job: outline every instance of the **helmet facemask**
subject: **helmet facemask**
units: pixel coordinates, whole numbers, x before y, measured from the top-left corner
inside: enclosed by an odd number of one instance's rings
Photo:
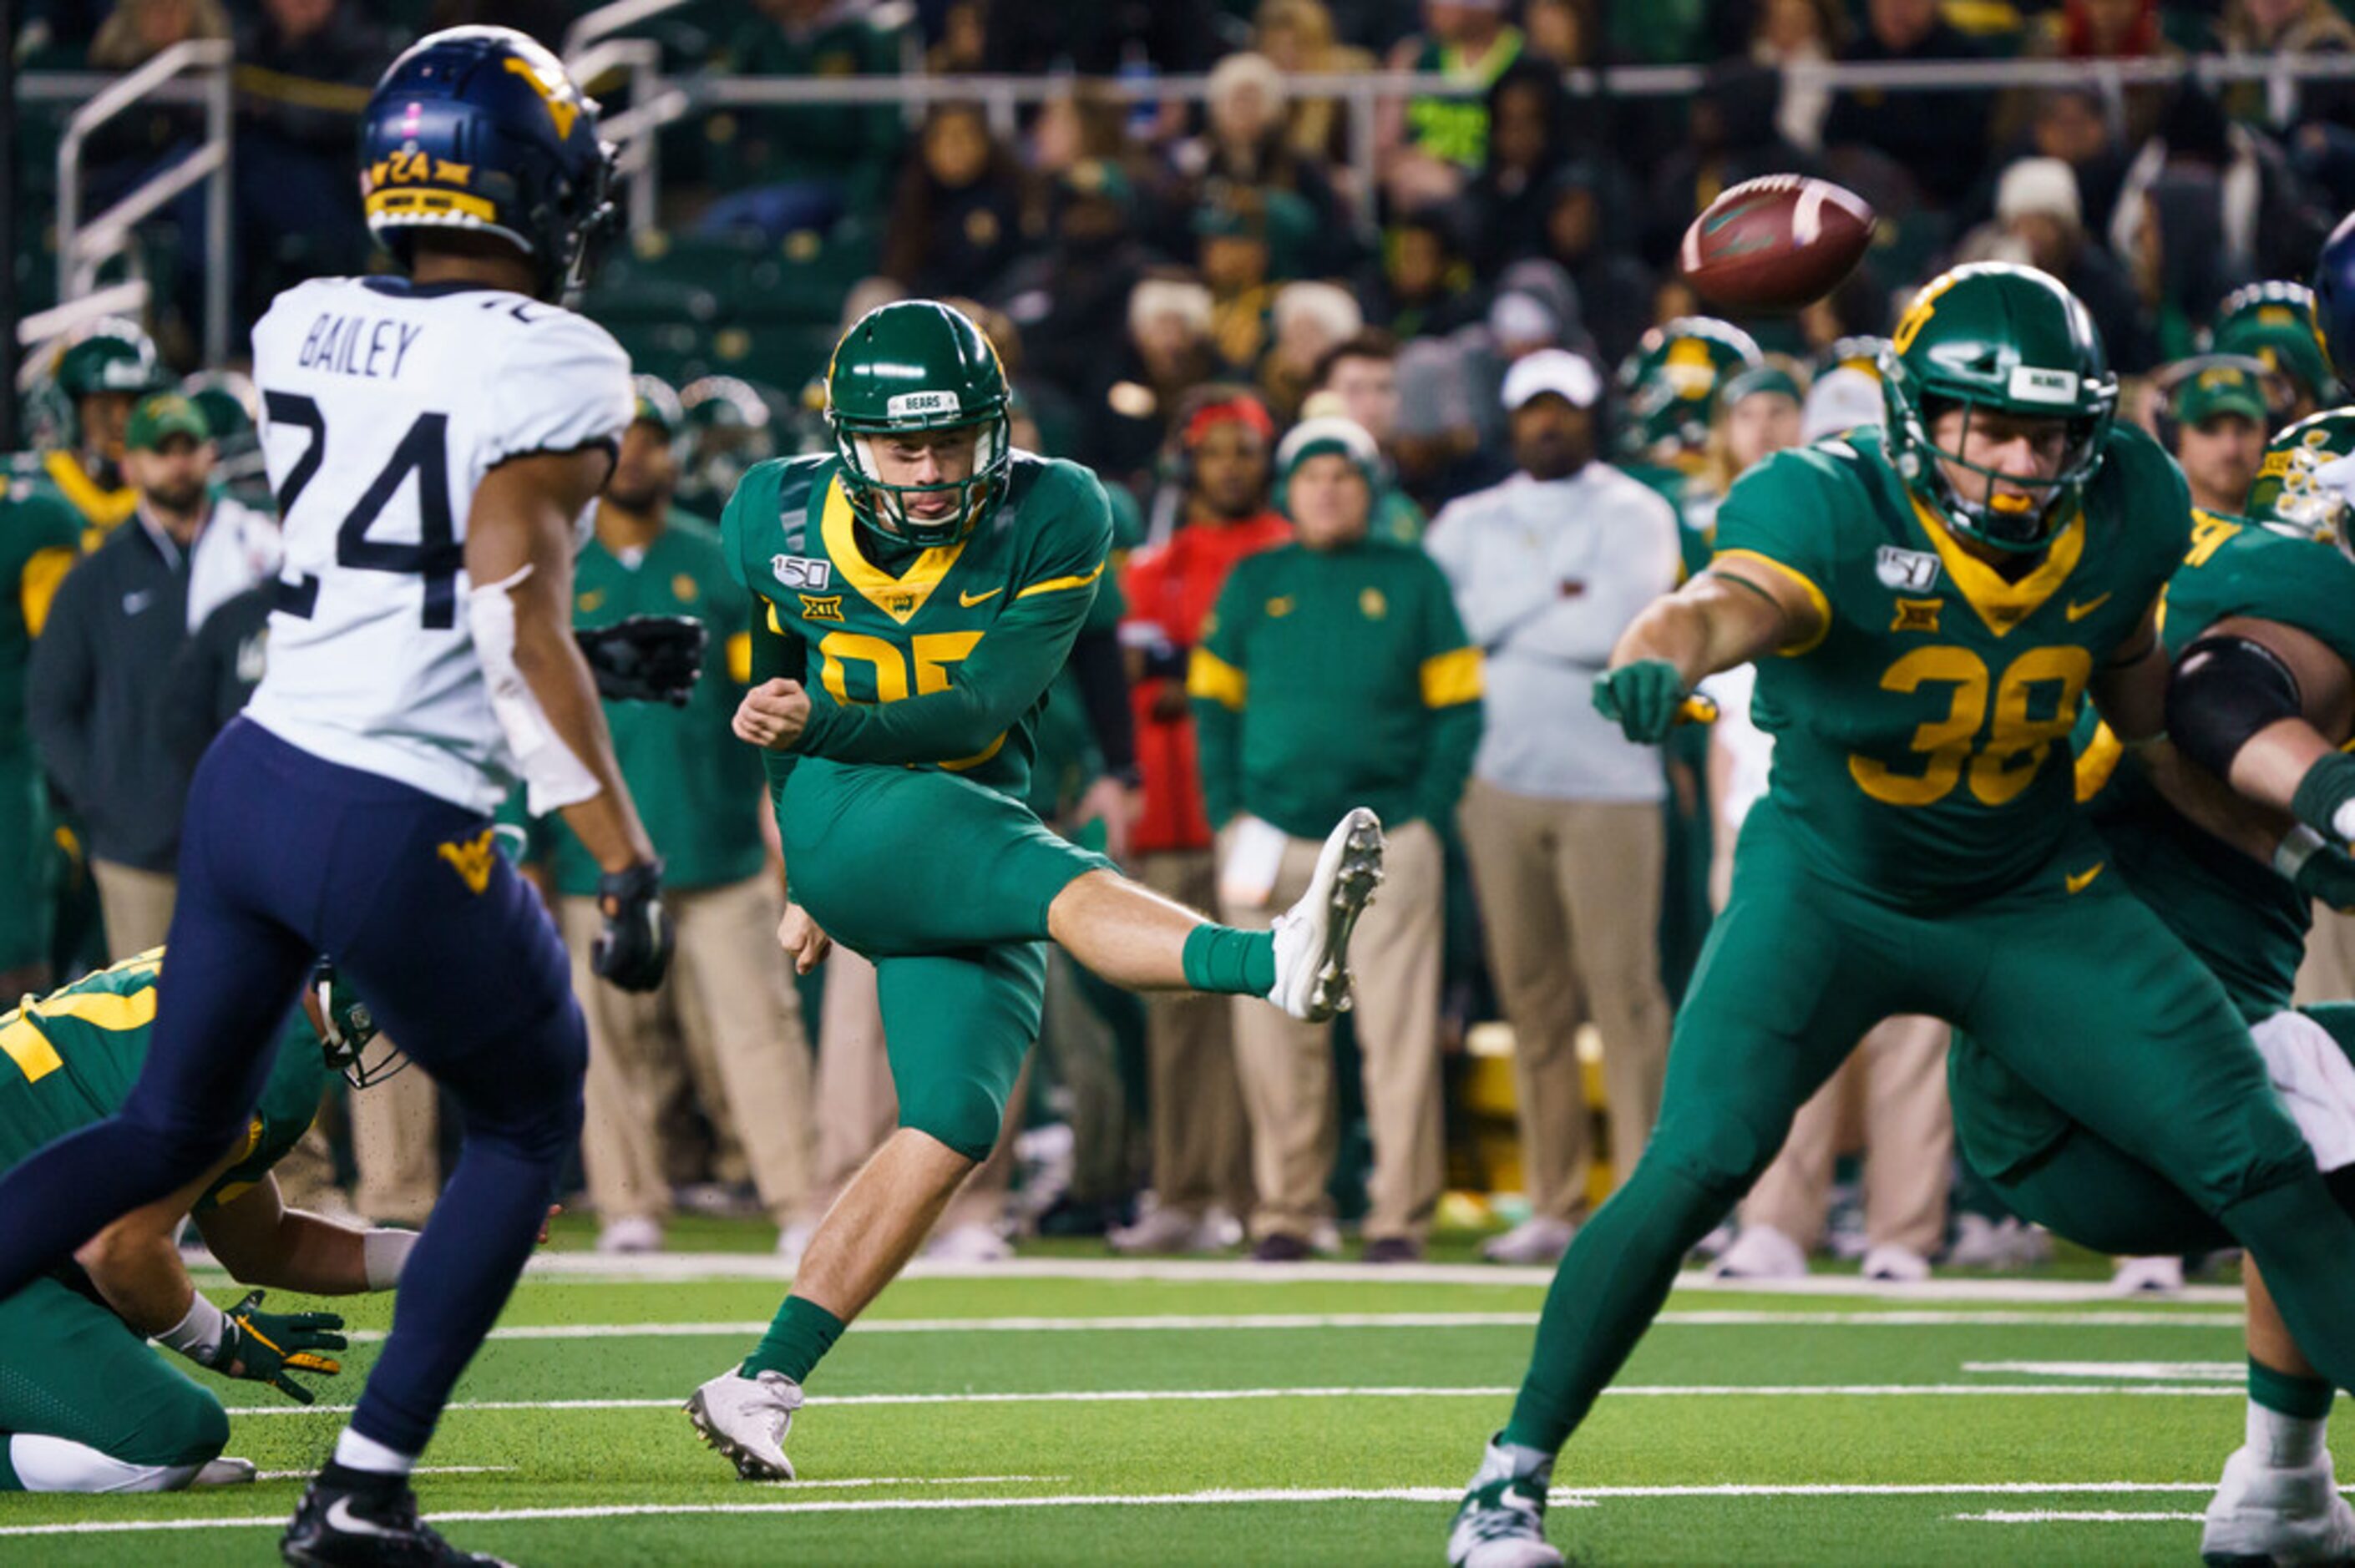
[[[844,494],[859,522],[893,540],[928,547],[952,545],[970,535],[1003,498],[1011,450],[1010,422],[1002,408],[976,420],[954,410],[939,416],[874,422],[836,417],[835,443],[842,465]],[[892,483],[884,480],[875,443],[920,432],[975,429],[976,431],[972,469],[966,477],[924,484]],[[915,499],[941,495],[953,497],[954,507],[942,516],[930,518],[911,514],[908,504]]]
[[[1923,399],[1919,443],[1929,462],[1922,478],[1949,519],[1966,536],[2004,551],[2030,553],[2044,549],[2062,524],[2067,509],[2099,466],[2107,414],[2061,416],[1994,409],[1969,400],[1930,397]],[[2054,422],[2062,428],[2064,444],[2057,469],[2050,478],[2036,478],[2004,472],[1967,460],[1959,448],[1968,442],[1973,422],[1985,413]],[[1940,447],[1933,432],[1945,413],[1958,408],[1964,416],[1957,450]],[[1976,495],[1957,486],[1952,470],[1960,469],[1977,481]],[[1998,482],[2029,493],[2025,496],[1997,493]]]
[[[354,1089],[364,1089],[394,1076],[411,1061],[391,1042],[381,1038],[368,1005],[338,979],[332,960],[322,959],[314,969],[304,997],[304,1006],[329,1066],[338,1072]],[[368,1054],[371,1044],[378,1048],[373,1058]]]
[[[2323,451],[2295,450],[2288,453],[2279,492],[2264,508],[2260,525],[2283,535],[2334,545],[2343,553],[2355,559],[2355,454],[2340,456]]]

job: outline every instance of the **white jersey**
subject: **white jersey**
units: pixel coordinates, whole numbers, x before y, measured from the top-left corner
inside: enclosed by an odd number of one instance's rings
[[[514,456],[616,443],[634,411],[628,356],[604,330],[573,313],[508,291],[375,278],[314,280],[281,293],[253,332],[253,377],[265,402],[261,433],[268,472],[281,507],[284,553],[267,673],[246,713],[277,736],[325,759],[387,777],[474,810],[495,810],[515,779],[506,738],[493,711],[469,630],[463,547],[475,490],[490,468]]]

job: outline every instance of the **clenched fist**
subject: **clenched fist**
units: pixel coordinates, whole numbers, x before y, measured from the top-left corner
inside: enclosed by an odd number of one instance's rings
[[[806,725],[812,704],[805,688],[797,682],[780,678],[770,680],[748,691],[740,704],[732,723],[733,732],[741,739],[766,749],[790,749]]]

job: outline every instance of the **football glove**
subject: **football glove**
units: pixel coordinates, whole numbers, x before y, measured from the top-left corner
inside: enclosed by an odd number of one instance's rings
[[[343,1317],[329,1312],[272,1313],[259,1309],[266,1293],[255,1288],[226,1314],[225,1329],[217,1351],[206,1364],[229,1376],[270,1383],[301,1404],[313,1404],[315,1395],[287,1374],[293,1370],[334,1376],[340,1372],[340,1361],[316,1352],[346,1349]]]
[[[604,924],[591,948],[591,966],[594,972],[623,991],[644,992],[656,989],[662,981],[673,950],[675,934],[659,895],[663,863],[655,859],[602,876],[598,894]]]
[[[2355,860],[2343,848],[2323,841],[2307,828],[2296,828],[2275,853],[2275,868],[2289,876],[2297,894],[2343,913],[2355,911]]]
[[[1656,746],[1664,740],[1678,719],[1686,694],[1681,676],[1673,665],[1663,660],[1645,659],[1611,670],[1597,677],[1593,688],[1593,705],[1605,717],[1617,723],[1630,742]]]
[[[639,615],[597,630],[576,630],[573,634],[594,676],[601,698],[616,701],[666,702],[675,706],[685,706],[702,670],[708,638],[705,623],[691,617]]]

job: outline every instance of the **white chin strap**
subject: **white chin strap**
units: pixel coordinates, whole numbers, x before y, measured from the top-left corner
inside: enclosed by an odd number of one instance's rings
[[[589,800],[600,793],[601,784],[557,734],[515,661],[516,620],[510,591],[529,577],[534,568],[527,565],[506,580],[472,588],[467,597],[467,615],[476,653],[483,668],[492,708],[514,756],[517,770],[527,787],[527,808],[535,817]]]

